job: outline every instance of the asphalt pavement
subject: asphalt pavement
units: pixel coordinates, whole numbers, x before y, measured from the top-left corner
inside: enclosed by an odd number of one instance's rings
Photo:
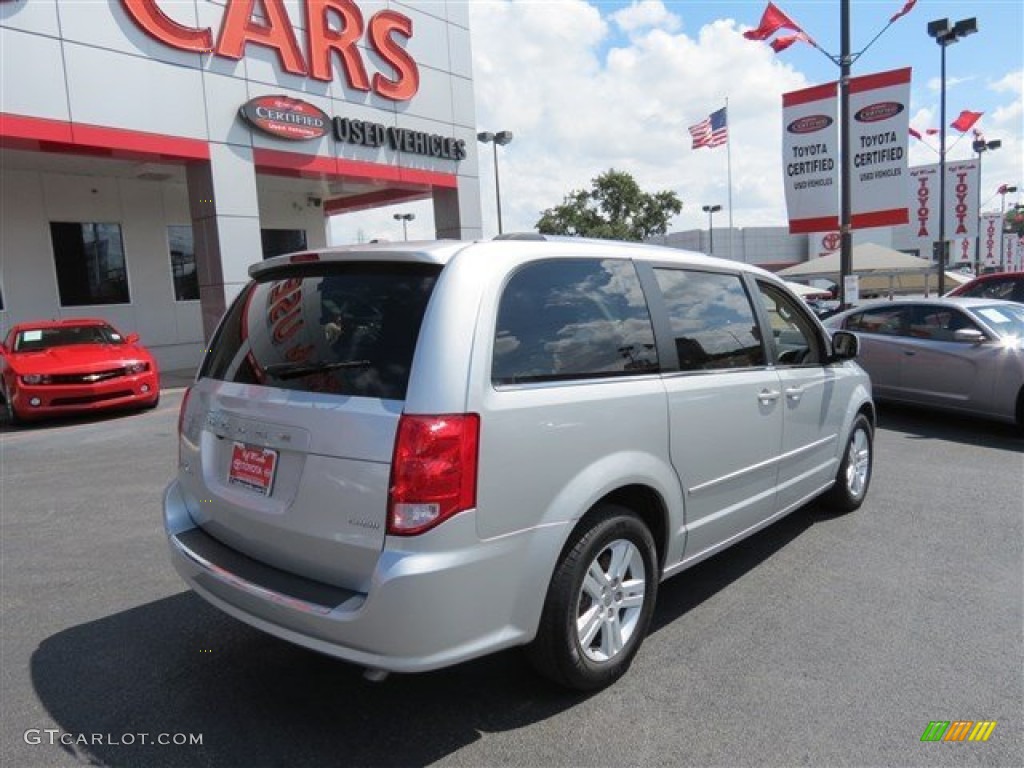
[[[0,431],[0,762],[5,766],[356,766],[373,765],[516,766],[893,766],[1020,766],[1024,761],[1024,443],[1009,427],[883,408],[872,488],[862,510],[839,518],[813,505],[662,585],[653,629],[628,674],[612,688],[586,697],[562,692],[537,677],[515,649],[439,672],[366,682],[357,668],[273,639],[224,615],[187,591],[169,564],[160,516],[161,492],[176,468],[176,415],[188,374],[170,380],[157,410]],[[988,742],[921,742],[930,721],[996,721]]]

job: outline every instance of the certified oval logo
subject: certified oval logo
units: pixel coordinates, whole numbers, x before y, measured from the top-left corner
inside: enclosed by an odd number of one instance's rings
[[[858,122],[867,123],[877,122],[888,119],[902,112],[904,108],[903,104],[896,102],[880,102],[863,108],[855,113],[854,117]]]
[[[322,137],[328,133],[330,126],[330,117],[315,105],[283,95],[271,95],[252,99],[240,107],[240,115],[245,121],[266,133],[282,139],[297,141],[311,140]]]
[[[831,117],[824,115],[810,115],[798,119],[790,123],[787,127],[788,132],[796,134],[804,134],[813,132],[824,129],[831,125],[833,121]]]

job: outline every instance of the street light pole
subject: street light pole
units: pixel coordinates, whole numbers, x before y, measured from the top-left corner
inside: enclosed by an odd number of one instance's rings
[[[981,263],[981,256],[980,252],[981,246],[981,186],[982,156],[984,152],[997,149],[1001,146],[1001,140],[986,141],[983,138],[973,141],[972,148],[978,157],[978,191],[977,195],[978,207],[978,216],[977,220],[978,230],[976,238],[976,244],[974,266],[974,275],[980,274]]]
[[[946,151],[946,47],[977,31],[977,25],[975,17],[958,21],[951,27],[948,19],[941,19],[928,22],[927,33],[935,39],[941,50],[940,85],[940,129],[939,204],[938,292],[941,297],[945,292],[945,271],[948,250],[945,229],[945,199],[946,177],[945,161]]]
[[[713,214],[722,210],[722,205],[702,205],[702,211],[708,214],[709,228],[709,255],[714,255],[713,246]]]
[[[402,221],[403,231],[403,240],[407,242],[407,223],[415,219],[415,213],[395,213],[393,219]]]
[[[497,145],[505,146],[513,140],[513,133],[505,130],[496,133],[488,132],[481,132],[477,134],[478,141],[485,143],[492,143],[495,174],[495,182],[497,214],[498,234],[503,234],[500,188],[500,178],[497,151]]]

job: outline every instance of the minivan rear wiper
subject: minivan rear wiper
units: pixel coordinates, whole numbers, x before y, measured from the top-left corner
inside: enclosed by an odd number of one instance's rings
[[[327,362],[305,365],[289,363],[271,364],[264,369],[266,373],[276,378],[283,380],[293,379],[318,373],[343,369],[364,368],[371,366],[371,360],[354,360],[348,361]]]

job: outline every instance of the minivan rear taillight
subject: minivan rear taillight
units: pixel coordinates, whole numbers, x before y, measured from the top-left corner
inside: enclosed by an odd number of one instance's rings
[[[422,533],[461,511],[473,508],[476,502],[477,461],[480,420],[478,414],[420,415],[402,414],[398,425],[392,462],[389,490],[387,532],[394,535],[413,535]]]

